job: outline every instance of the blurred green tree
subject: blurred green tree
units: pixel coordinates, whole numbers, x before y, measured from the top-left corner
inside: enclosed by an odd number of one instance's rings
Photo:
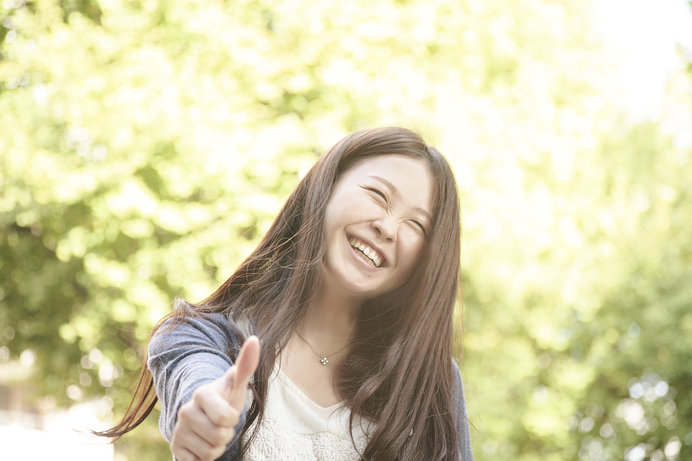
[[[112,418],[120,415],[129,396],[130,375],[140,366],[150,328],[168,311],[174,295],[197,300],[207,295],[256,244],[289,192],[321,152],[347,132],[370,125],[402,124],[416,128],[441,148],[457,168],[465,214],[463,264],[466,320],[463,367],[477,460],[687,459],[692,449],[692,424],[689,363],[692,339],[690,145],[683,135],[692,105],[688,79],[678,78],[671,88],[665,118],[633,123],[611,97],[614,73],[591,27],[587,4],[557,4],[548,0],[364,2],[178,2],[102,0],[20,0],[0,5],[0,361],[34,357],[30,385],[37,396],[50,395],[58,406],[105,394],[113,403]],[[158,435],[155,416],[116,447],[132,459],[169,459],[167,446]]]

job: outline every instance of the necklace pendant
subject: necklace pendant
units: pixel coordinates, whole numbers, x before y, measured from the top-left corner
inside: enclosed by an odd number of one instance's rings
[[[326,366],[329,362],[329,361],[327,357],[323,357],[320,359],[320,363],[324,366]]]

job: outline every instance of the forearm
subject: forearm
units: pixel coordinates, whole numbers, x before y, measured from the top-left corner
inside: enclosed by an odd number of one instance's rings
[[[149,345],[148,367],[152,374],[157,395],[161,403],[160,429],[165,439],[171,443],[180,408],[189,401],[200,386],[213,381],[222,376],[233,364],[226,351],[237,340],[231,331],[225,316],[217,314],[201,318],[193,317],[184,318],[180,324],[174,324],[170,321],[165,323],[153,336]],[[240,415],[235,434],[228,446],[227,454],[221,459],[230,459],[230,452],[238,452],[240,433],[245,424],[245,410]]]

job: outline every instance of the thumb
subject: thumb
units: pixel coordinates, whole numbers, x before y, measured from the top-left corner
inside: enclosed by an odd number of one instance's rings
[[[242,409],[245,403],[245,396],[249,380],[258,366],[260,354],[260,348],[259,339],[255,336],[250,336],[244,343],[238,356],[235,364],[230,368],[226,374],[226,391],[227,401],[238,410]]]

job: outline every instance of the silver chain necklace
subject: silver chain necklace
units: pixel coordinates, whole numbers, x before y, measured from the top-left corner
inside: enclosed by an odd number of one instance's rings
[[[320,360],[320,363],[325,367],[329,362],[328,358],[337,354],[347,348],[349,345],[348,343],[337,351],[327,355],[323,354],[318,351],[296,330],[295,331],[296,333],[301,340],[305,343]]]

